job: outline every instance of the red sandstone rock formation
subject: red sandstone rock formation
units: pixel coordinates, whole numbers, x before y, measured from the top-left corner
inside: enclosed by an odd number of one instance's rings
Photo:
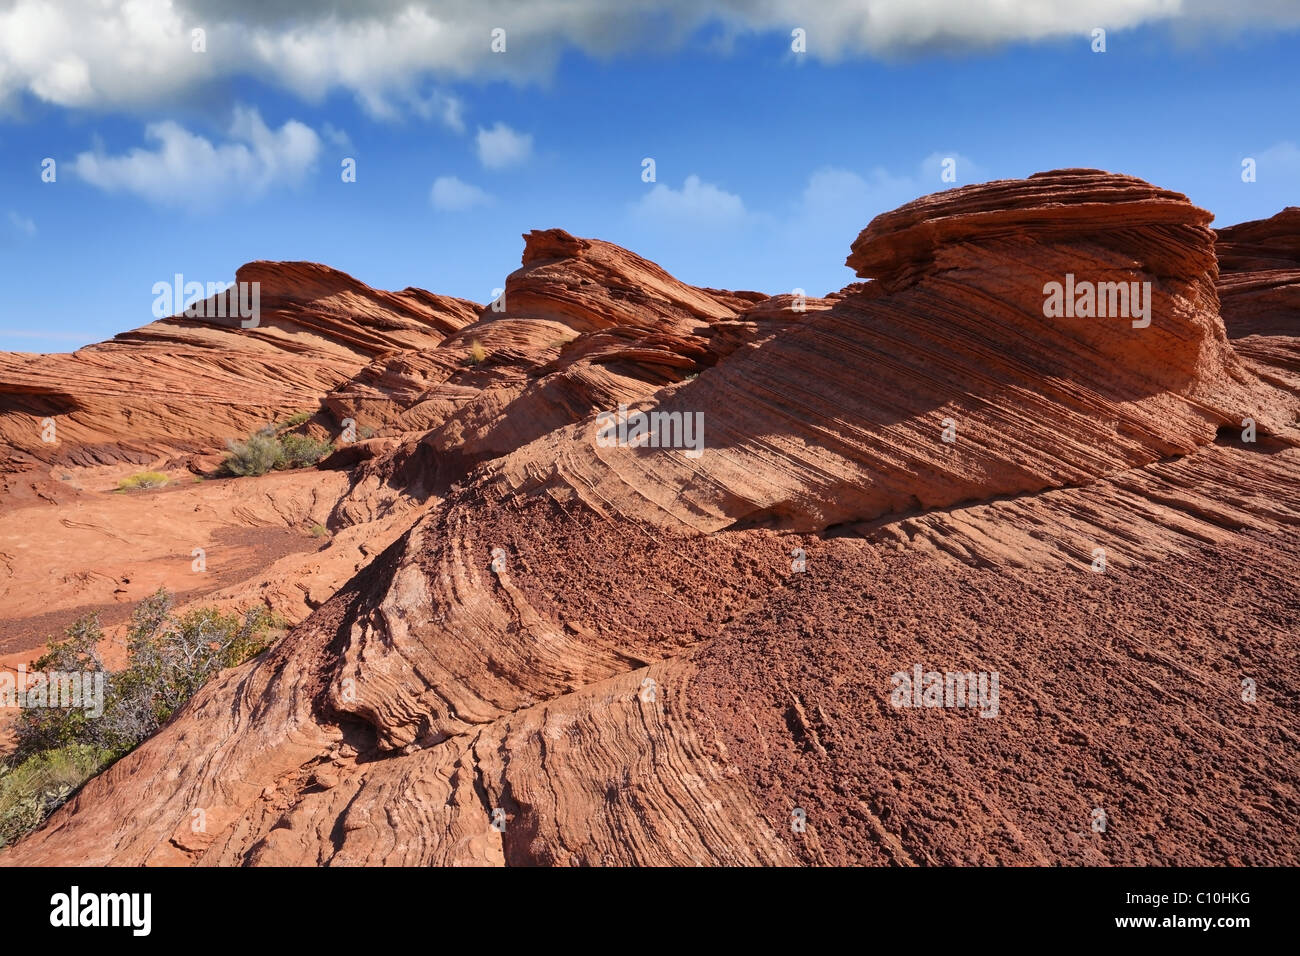
[[[443,490],[480,462],[503,455],[549,433],[617,405],[644,400],[661,388],[694,376],[743,346],[754,344],[788,324],[829,305],[829,300],[808,299],[796,313],[791,297],[695,288],[676,280],[654,264],[610,243],[576,238],[554,228],[524,235],[523,267],[507,277],[504,298],[433,351],[398,353],[382,358],[328,396],[325,402],[337,420],[348,416],[377,428],[381,434],[403,434],[412,440],[396,454],[369,466],[376,481],[425,491]],[[475,346],[482,349],[482,362],[472,358]]]
[[[1220,270],[1218,288],[1224,322],[1236,351],[1263,377],[1294,390],[1300,389],[1300,207],[1289,207],[1269,219],[1243,223],[1218,230],[1216,248]]]
[[[412,289],[397,293],[377,291],[340,272],[314,263],[251,263],[237,270],[238,282],[259,284],[261,313],[256,327],[242,328],[237,319],[170,317],[70,354],[0,354],[0,579],[5,625],[0,631],[0,657],[29,651],[85,613],[98,612],[106,625],[123,621],[133,604],[161,586],[192,600],[204,596],[239,608],[264,601],[295,622],[323,601],[404,528],[372,510],[330,517],[343,493],[361,494],[343,474],[276,475],[250,482],[213,481],[195,486],[193,472],[211,472],[230,440],[298,412],[315,413],[310,429],[337,439],[342,421],[318,412],[325,396],[380,355],[417,354],[434,348],[478,313],[476,304]],[[147,498],[112,494],[118,480],[147,466],[173,477],[170,488]],[[195,574],[190,564],[195,547],[212,557],[207,573]],[[327,522],[332,530],[325,544],[308,531]],[[43,442],[44,419],[53,419],[56,442]],[[396,495],[385,511],[399,510],[409,500]]]
[[[408,441],[368,448],[335,515],[368,517],[381,497],[424,483],[408,529],[261,659],[221,675],[149,742],[90,783],[39,832],[0,856],[2,864],[628,864],[1281,863],[1300,860],[1289,688],[1295,686],[1300,463],[1294,390],[1239,358],[1219,318],[1211,218],[1178,195],[1125,176],[1068,170],[939,193],[875,219],[854,244],[849,262],[867,281],[807,306],[685,286],[626,251],[554,230],[529,235],[522,269],[507,282],[506,312],[483,315],[436,349],[384,357],[331,396],[332,410],[371,414]],[[891,706],[891,677],[912,668],[1000,673],[998,716]],[[704,451],[598,443],[597,415],[619,400],[651,413],[705,414]],[[1151,319],[1045,316],[1044,286],[1069,274],[1081,281],[1151,283]],[[1243,676],[1271,688],[1248,706],[1240,696]],[[1276,259],[1268,233],[1245,265]],[[1258,442],[1239,440],[1243,414],[1259,422]],[[479,365],[463,364],[473,339],[489,353]],[[1104,836],[1090,828],[1095,807],[1112,821]]]
[[[257,327],[243,328],[235,318],[188,319],[179,314],[68,354],[0,353],[0,470],[19,472],[35,461],[83,466],[124,461],[145,463],[162,454],[212,450],[271,421],[299,411],[317,411],[324,396],[383,353],[430,349],[474,318],[476,304],[412,289],[397,293],[374,290],[343,273],[318,264],[252,262],[237,270],[237,283],[259,283],[261,313]],[[41,421],[47,417],[55,420],[57,443],[43,442]]]

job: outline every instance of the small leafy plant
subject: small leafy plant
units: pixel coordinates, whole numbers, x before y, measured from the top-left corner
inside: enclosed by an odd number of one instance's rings
[[[207,607],[175,614],[171,596],[161,589],[134,609],[127,636],[127,664],[123,670],[108,672],[98,650],[104,638],[97,615],[86,616],[65,630],[64,639],[50,641],[44,654],[30,665],[30,672],[81,673],[102,681],[102,709],[96,714],[85,706],[61,706],[51,699],[46,706],[25,706],[14,723],[17,744],[12,754],[0,763],[0,846],[10,844],[37,827],[88,780],[156,732],[189,699],[222,669],[239,665],[266,650],[284,623],[263,606],[238,615]]]
[[[334,449],[330,442],[293,432],[283,433],[272,425],[263,428],[241,441],[227,441],[228,452],[221,469],[231,475],[246,477],[263,475],[274,469],[279,470],[305,467],[316,464]]]
[[[168,479],[163,473],[148,471],[139,473],[123,479],[118,484],[118,491],[141,491],[163,487],[168,483]]]

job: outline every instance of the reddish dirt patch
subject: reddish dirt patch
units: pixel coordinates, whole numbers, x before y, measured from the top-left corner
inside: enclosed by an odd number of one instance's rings
[[[1243,538],[1239,548],[1206,548],[1197,556],[1101,575],[1070,571],[1018,573],[939,563],[912,555],[880,552],[876,561],[856,559],[848,542],[827,541],[828,551],[810,557],[810,572],[694,653],[700,669],[689,694],[697,727],[760,796],[771,824],[805,862],[840,864],[1293,864],[1300,856],[1300,837],[1291,824],[1300,806],[1300,772],[1293,759],[1300,673],[1293,640],[1300,631],[1300,596],[1293,582],[1300,567],[1300,534]],[[969,709],[891,707],[892,675],[920,663],[926,671],[999,671],[999,716],[985,719]],[[807,832],[794,834],[790,814],[795,806],[807,811]],[[1258,684],[1255,703],[1241,700],[1245,676]],[[1107,813],[1105,833],[1092,830],[1094,808]]]
[[[215,532],[214,540],[222,546],[223,561],[201,577],[195,574],[189,577],[202,580],[202,586],[171,590],[178,604],[192,601],[246,579],[275,561],[290,554],[311,552],[321,548],[321,541],[295,529],[267,527],[263,528],[231,528]],[[3,635],[0,639],[0,656],[40,650],[51,637],[61,636],[65,628],[87,614],[98,613],[101,626],[108,627],[127,622],[136,605],[134,601],[92,604],[6,621]]]

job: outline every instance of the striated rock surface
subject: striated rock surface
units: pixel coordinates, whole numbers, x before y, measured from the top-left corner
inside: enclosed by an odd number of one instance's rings
[[[406,440],[361,450],[332,520],[374,516],[392,495],[437,492],[403,519],[411,525],[267,654],[211,683],[155,737],[100,776],[0,863],[255,865],[1282,864],[1299,862],[1293,636],[1300,631],[1300,467],[1294,390],[1238,357],[1217,310],[1215,241],[1206,211],[1140,180],[1088,170],[1066,170],[935,194],[872,221],[848,258],[866,280],[797,311],[791,301],[689,288],[624,250],[554,230],[528,236],[523,268],[507,281],[507,312],[482,315],[437,349],[383,359],[333,401],[369,401]],[[1070,275],[1080,282],[1150,282],[1150,318],[1044,315],[1044,286]],[[705,415],[700,448],[598,442],[598,414],[621,400],[647,412]],[[922,670],[999,676],[999,696],[967,708],[896,706],[896,675]],[[1240,440],[1243,414],[1260,423],[1255,443]],[[476,339],[487,356],[461,365]]]
[[[225,299],[220,313],[234,315],[230,292],[206,301],[204,318],[169,317],[69,354],[0,353],[0,470],[13,474],[37,462],[84,466],[124,461],[146,463],[160,455],[212,450],[273,420],[300,411],[316,412],[324,396],[383,353],[432,348],[475,317],[476,304],[412,289],[397,293],[375,290],[343,273],[315,263],[252,262],[237,270],[238,283],[260,283],[260,315],[257,327],[242,328],[238,318],[217,318],[216,299]],[[54,419],[56,442],[42,441],[42,420]]]
[[[1266,220],[1247,222],[1218,230],[1216,248],[1220,269],[1217,287],[1225,325],[1236,350],[1260,376],[1294,390],[1300,388],[1300,207],[1290,207]]]
[[[526,234],[521,268],[507,277],[503,298],[435,350],[383,357],[325,400],[335,418],[349,417],[375,427],[380,434],[403,434],[413,439],[397,453],[372,465],[368,482],[443,491],[478,464],[608,408],[645,399],[661,388],[695,376],[742,347],[756,345],[776,331],[830,305],[830,299],[806,299],[796,311],[792,297],[697,288],[681,283],[655,264],[608,242],[576,238],[559,228]]]
[[[768,299],[763,294],[695,288],[678,281],[655,264],[608,242],[577,238],[558,228],[526,234],[521,268],[507,277],[503,296],[435,350],[382,357],[329,396],[327,402],[337,417],[352,417],[389,432],[428,432],[456,417],[476,423],[451,428],[459,434],[467,427],[481,431],[527,387],[576,365],[620,366],[621,376],[656,388],[700,369],[709,352],[705,342],[710,324],[732,319]],[[586,415],[621,390],[602,380],[570,384],[571,395],[555,399],[552,404],[573,404],[574,412],[540,423],[532,438]],[[497,453],[518,446],[518,438],[503,442]],[[608,378],[588,369],[587,377]]]
[[[476,304],[412,289],[397,293],[375,290],[337,270],[313,263],[253,262],[237,270],[239,283],[258,283],[260,311],[257,327],[241,328],[227,293],[218,319],[215,299],[207,301],[202,319],[173,316],[67,355],[0,354],[0,598],[5,608],[0,650],[7,666],[86,613],[96,613],[109,629],[125,620],[136,602],[163,586],[183,600],[242,607],[264,602],[291,621],[301,620],[409,525],[410,495],[373,496],[343,473],[276,473],[257,479],[200,481],[220,460],[227,441],[299,412],[316,413],[306,428],[336,439],[342,422],[318,411],[325,395],[379,355],[414,354],[433,348],[477,314]],[[147,467],[170,477],[169,487],[146,495],[115,494],[118,481]],[[334,515],[344,495],[367,505]],[[53,420],[55,442],[43,442],[46,418]],[[205,555],[205,569],[195,571],[195,548]]]
[[[1206,225],[1211,215],[1179,196],[1127,177],[1070,169],[1019,181],[964,187],[919,200],[876,219],[857,240],[848,262],[873,281],[764,343],[639,406],[642,413],[704,417],[705,457],[648,448],[597,448],[591,423],[556,432],[500,461],[499,477],[507,492],[544,486],[602,510],[608,500],[626,517],[706,531],[757,525],[810,530],[881,515],[1091,481],[1209,444],[1219,428],[1252,416],[1261,431],[1294,443],[1296,396],[1262,381],[1233,353],[1216,309],[1213,235]],[[1068,277],[1084,282],[1150,283],[1149,325],[1137,328],[1129,317],[1045,317],[1044,286]],[[535,462],[555,462],[539,475]]]

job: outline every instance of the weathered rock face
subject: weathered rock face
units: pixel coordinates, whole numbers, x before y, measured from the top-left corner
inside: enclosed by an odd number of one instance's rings
[[[458,416],[466,422],[452,431],[489,429],[498,412],[540,379],[575,366],[621,366],[621,378],[634,380],[636,392],[646,394],[645,384],[657,388],[711,363],[705,342],[710,324],[728,320],[768,299],[761,294],[696,288],[678,281],[656,265],[611,243],[577,238],[558,228],[526,234],[522,267],[507,278],[503,297],[450,337],[441,349],[382,357],[328,397],[328,403],[338,417],[351,417],[388,432],[428,432]],[[597,407],[592,398],[582,398],[580,386],[574,395],[556,401],[574,407],[559,417],[549,416],[532,437],[585,416]],[[592,395],[607,398],[627,390],[610,382],[585,382]],[[517,437],[498,443],[498,451],[518,446]],[[595,369],[587,368],[588,377],[602,378]]]
[[[1289,207],[1269,219],[1244,223],[1218,230],[1217,251],[1220,268],[1218,290],[1224,322],[1237,352],[1260,376],[1294,390],[1300,388],[1300,207]]]
[[[1221,274],[1294,270],[1300,266],[1300,207],[1292,206],[1281,211],[1268,219],[1245,222],[1217,230],[1216,252]]]
[[[1282,699],[1300,676],[1289,642],[1300,625],[1295,394],[1262,380],[1237,357],[1218,317],[1210,217],[1179,196],[1127,177],[1070,170],[929,196],[872,222],[849,258],[868,282],[797,310],[789,303],[683,287],[628,252],[555,230],[529,235],[524,268],[507,283],[507,313],[485,314],[433,354],[404,357],[393,404],[431,402],[428,434],[363,462],[356,483],[408,487],[463,448],[456,486],[269,653],[211,684],[156,736],[89,785],[1,863],[365,864],[1284,863],[1300,861],[1290,712],[1283,706],[1242,706],[1241,677],[1266,674]],[[701,450],[598,442],[596,414],[623,397],[643,410],[706,416]],[[1044,316],[1045,284],[1150,281],[1150,318]],[[968,708],[913,709],[895,703],[896,677],[914,669],[1000,676],[1000,697]],[[452,372],[438,351],[464,352],[477,337],[487,359]],[[1239,442],[1234,429],[1245,408],[1261,423],[1258,443]],[[1113,823],[1102,838],[1090,827],[1099,806]],[[540,349],[557,327],[578,337]],[[205,810],[206,832],[192,832],[193,810]]]
[[[0,595],[6,624],[0,628],[0,655],[30,650],[86,613],[97,613],[106,627],[124,621],[133,604],[162,586],[180,598],[241,607],[265,602],[292,621],[304,617],[409,525],[394,516],[411,502],[397,493],[371,503],[373,488],[356,488],[347,475],[305,472],[196,484],[193,472],[208,472],[220,459],[225,442],[297,412],[316,413],[324,396],[379,355],[420,354],[475,317],[478,305],[413,289],[392,293],[375,290],[336,270],[312,263],[253,262],[236,272],[251,305],[251,283],[258,283],[259,324],[243,329],[227,293],[219,311],[214,298],[202,310],[213,318],[170,317],[67,355],[0,354]],[[143,497],[113,494],[117,481],[143,466],[168,473],[173,483],[162,492]],[[341,422],[318,412],[308,428],[337,438]],[[342,495],[367,504],[331,517]],[[196,547],[211,559],[203,574],[192,570]],[[54,443],[43,442],[46,418],[52,419]]]
[[[507,491],[537,484],[536,461],[556,462],[545,481],[599,509],[607,501],[649,523],[683,524],[704,531],[759,524],[805,531],[898,512],[1084,483],[1208,444],[1218,428],[1251,416],[1263,431],[1294,438],[1295,397],[1261,382],[1233,353],[1217,313],[1210,215],[1179,196],[1127,177],[1072,170],[957,189],[919,200],[876,219],[856,241],[848,263],[873,281],[764,343],[637,408],[650,415],[703,416],[705,457],[648,448],[597,448],[591,422],[543,438],[544,448],[525,448],[501,460],[501,477]],[[1045,285],[1122,282],[1150,288],[1149,323],[1126,316],[1046,316]]]
[[[521,268],[507,277],[504,298],[433,351],[395,353],[381,358],[325,400],[336,419],[351,417],[383,434],[401,434],[413,440],[398,453],[368,466],[373,481],[431,492],[444,490],[479,464],[610,407],[644,400],[661,388],[694,376],[744,346],[750,346],[831,303],[812,298],[796,306],[790,297],[692,287],[673,278],[653,263],[610,243],[573,237],[561,229],[527,233]]]
[[[260,284],[260,317],[257,327],[241,328],[240,318],[216,318],[215,298],[226,298],[221,314],[235,316],[229,301],[234,292],[215,297],[206,313],[214,318],[188,319],[178,314],[70,354],[0,353],[0,466],[16,472],[34,461],[91,466],[125,460],[146,463],[156,456],[221,448],[225,438],[240,437],[269,421],[299,411],[317,412],[323,397],[379,355],[397,350],[431,349],[473,318],[479,306],[411,288],[399,293],[376,291],[339,271],[313,263],[251,262],[237,270],[236,282]],[[58,442],[42,441],[42,419],[53,418]]]
[[[691,332],[697,324],[727,318],[768,296],[758,293],[735,293],[692,287],[677,280],[655,264],[608,242],[575,238],[559,228],[526,234],[522,268],[507,277],[505,304],[510,313],[540,319],[551,318],[579,333],[619,325],[663,331]]]

